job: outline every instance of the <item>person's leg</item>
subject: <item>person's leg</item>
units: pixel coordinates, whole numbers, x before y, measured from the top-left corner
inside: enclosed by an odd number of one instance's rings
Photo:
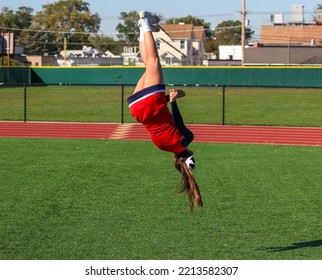
[[[144,32],[142,26],[139,25],[140,29],[139,42],[139,49],[142,60],[146,68],[147,62],[147,54],[144,41]],[[144,73],[141,77],[137,83],[136,87],[134,91],[134,93],[135,93],[145,88],[144,87],[146,73],[145,71]]]
[[[144,33],[144,45],[147,52],[147,57],[146,74],[144,86],[147,87],[159,84],[163,84],[164,83],[162,70],[157,50],[154,39],[152,33],[153,32],[148,32]]]
[[[145,72],[139,81],[138,85],[135,91],[151,86],[164,83],[162,70],[157,50],[153,36],[151,27],[147,18],[143,17],[139,20],[140,30],[140,51],[142,59],[146,67],[146,71]]]
[[[139,47],[140,55],[145,66],[147,65],[147,52],[145,47],[144,38],[144,33],[142,29],[142,27],[140,27],[140,38]]]
[[[137,91],[138,92],[145,88],[146,71],[145,71],[137,83],[134,91],[134,95]],[[139,47],[142,60],[146,67],[146,63],[147,59],[145,50],[144,41],[140,42],[140,47]]]

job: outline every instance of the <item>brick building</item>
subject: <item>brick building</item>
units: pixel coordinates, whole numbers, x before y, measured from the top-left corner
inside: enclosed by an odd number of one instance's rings
[[[309,46],[318,45],[322,45],[322,25],[317,25],[311,24],[313,25],[279,25],[261,26],[261,44],[285,44]]]
[[[289,24],[287,25],[277,25],[261,26],[261,39],[260,43],[255,43],[253,47],[246,48],[244,54],[245,55],[244,60],[245,64],[252,65],[260,64],[269,65],[322,65],[322,26],[315,24],[308,25],[302,24],[293,25]]]
[[[318,8],[315,11],[313,22],[306,22],[304,19],[304,6],[299,4],[291,4],[291,22],[285,22],[283,13],[271,15],[271,19],[272,25],[267,25],[261,26],[261,39],[259,43],[255,43],[254,46],[245,48],[244,53],[244,64],[260,64],[271,65],[275,64],[284,65],[311,65],[322,64],[322,9]]]

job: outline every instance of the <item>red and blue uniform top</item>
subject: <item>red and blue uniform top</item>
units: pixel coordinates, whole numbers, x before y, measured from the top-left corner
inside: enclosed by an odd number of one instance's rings
[[[131,114],[137,121],[143,124],[150,136],[153,142],[159,149],[176,154],[183,152],[186,148],[182,144],[182,135],[173,122],[172,116],[167,106],[167,102],[165,92],[165,85],[159,84],[144,89],[133,94],[127,99]]]

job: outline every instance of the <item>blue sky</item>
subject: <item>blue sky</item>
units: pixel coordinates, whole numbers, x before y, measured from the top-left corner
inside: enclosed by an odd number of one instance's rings
[[[101,26],[101,31],[108,36],[113,36],[115,33],[115,28],[119,22],[118,17],[122,11],[127,12],[134,10],[138,11],[142,10],[146,10],[161,14],[164,18],[179,17],[190,15],[203,19],[207,22],[210,22],[213,29],[224,20],[241,20],[240,12],[242,4],[242,0],[199,0],[195,1],[181,0],[165,0],[161,1],[145,0],[138,0],[134,1],[128,0],[119,0],[115,1],[101,0],[84,0],[90,4],[91,13],[98,13],[102,19]],[[292,0],[246,0],[247,19],[249,19],[251,29],[255,31],[255,37],[259,36],[260,32],[260,25],[269,24],[270,14],[283,12],[285,21],[290,20],[291,4],[300,4],[304,5],[304,17],[306,21],[312,21],[312,16],[315,8],[320,2],[322,5],[322,0],[304,0],[300,1]],[[42,5],[57,2],[54,0],[9,0],[0,0],[0,8],[7,7],[14,9],[21,6],[25,6],[32,7],[35,12],[42,10]]]

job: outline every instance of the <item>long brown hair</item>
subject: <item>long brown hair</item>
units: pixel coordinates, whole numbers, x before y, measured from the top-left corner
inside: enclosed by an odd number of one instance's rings
[[[192,211],[194,207],[202,207],[203,205],[198,185],[191,171],[185,161],[187,159],[182,157],[174,156],[175,166],[178,171],[182,174],[181,185],[181,189],[178,190],[178,194],[179,193],[186,191],[188,194],[190,208]]]

